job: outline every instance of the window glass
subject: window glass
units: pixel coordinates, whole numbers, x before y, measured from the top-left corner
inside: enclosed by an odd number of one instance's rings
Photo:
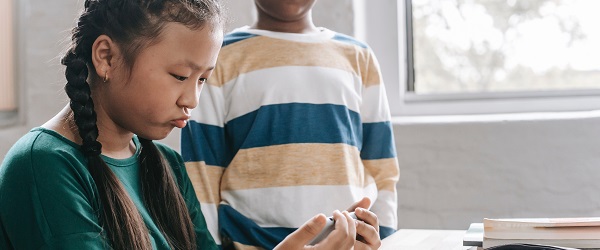
[[[438,94],[543,91],[594,89],[600,89],[600,14],[600,1],[596,0],[408,0],[409,31],[410,55],[413,68],[407,71],[411,74],[408,89],[418,94]]]

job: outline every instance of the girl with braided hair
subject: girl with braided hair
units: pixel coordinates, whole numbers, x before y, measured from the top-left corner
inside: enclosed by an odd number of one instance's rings
[[[33,129],[12,146],[0,167],[0,249],[219,249],[208,230],[197,199],[181,156],[166,146],[152,141],[165,138],[174,127],[185,127],[191,110],[196,107],[202,86],[214,68],[223,38],[223,18],[217,0],[86,0],[84,9],[72,31],[71,46],[60,62],[66,66],[66,92],[70,100],[69,104],[53,118],[40,127]],[[345,213],[335,212],[334,216],[338,222],[334,232],[316,248],[350,249],[356,236],[355,222]],[[301,249],[325,226],[325,217],[321,214],[316,216],[280,244],[279,249]]]

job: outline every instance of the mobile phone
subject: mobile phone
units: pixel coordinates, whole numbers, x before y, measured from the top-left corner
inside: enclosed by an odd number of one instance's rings
[[[327,218],[326,224],[322,231],[314,238],[313,238],[309,244],[310,245],[314,245],[318,243],[327,237],[335,228],[335,221],[333,217],[332,216]],[[350,212],[349,214],[351,218],[355,219],[356,220],[357,218],[354,212]]]

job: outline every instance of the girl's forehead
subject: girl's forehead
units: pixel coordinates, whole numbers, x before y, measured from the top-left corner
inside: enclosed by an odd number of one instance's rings
[[[163,64],[176,65],[195,65],[196,68],[203,68],[212,66],[216,60],[216,55],[220,48],[223,38],[223,33],[220,28],[204,27],[197,29],[193,29],[181,24],[174,23],[166,26],[164,31],[156,41],[147,47],[141,50],[136,62],[144,65],[153,64],[159,65]]]

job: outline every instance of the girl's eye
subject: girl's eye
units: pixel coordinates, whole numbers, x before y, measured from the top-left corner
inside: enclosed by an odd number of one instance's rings
[[[200,78],[198,82],[200,83],[198,84],[204,84],[207,80],[207,78]]]
[[[179,81],[184,81],[189,77],[180,76],[175,74],[171,74],[173,77]]]

